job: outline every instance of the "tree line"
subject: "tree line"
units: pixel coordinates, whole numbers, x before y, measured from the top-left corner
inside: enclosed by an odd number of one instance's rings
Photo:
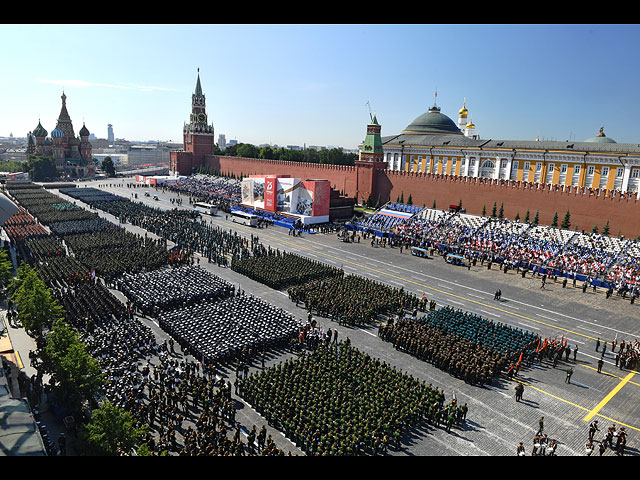
[[[228,156],[297,162],[352,166],[354,166],[358,156],[356,153],[348,153],[338,148],[327,149],[325,148],[318,150],[307,148],[300,150],[287,149],[283,147],[275,148],[268,146],[259,147],[251,144],[243,143],[233,145],[229,145],[224,149],[214,146],[214,154],[222,156]]]

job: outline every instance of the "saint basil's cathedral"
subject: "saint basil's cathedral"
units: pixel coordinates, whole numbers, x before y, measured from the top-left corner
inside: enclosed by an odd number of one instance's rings
[[[92,160],[92,146],[88,139],[90,133],[84,124],[79,133],[79,138],[75,134],[71,119],[66,106],[66,96],[63,91],[61,109],[56,126],[49,136],[47,131],[39,122],[37,126],[28,136],[27,156],[40,155],[54,158],[58,175],[67,175],[77,177],[95,176],[96,167]]]

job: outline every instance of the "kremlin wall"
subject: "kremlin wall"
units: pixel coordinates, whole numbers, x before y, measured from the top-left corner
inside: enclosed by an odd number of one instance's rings
[[[571,227],[590,232],[595,224],[601,230],[609,220],[610,234],[615,236],[619,234],[635,239],[640,233],[640,202],[635,195],[606,194],[587,188],[563,187],[523,182],[439,174],[429,174],[389,170],[385,168],[375,169],[375,179],[371,190],[374,203],[379,193],[382,204],[389,200],[394,201],[401,195],[407,200],[410,193],[414,205],[431,207],[435,200],[437,208],[448,209],[449,205],[458,205],[461,200],[468,214],[481,215],[484,206],[489,214],[495,201],[498,207],[503,204],[505,218],[513,219],[518,212],[522,220],[529,209],[531,219],[539,210],[539,224],[550,224],[556,211],[561,221],[568,209],[571,215]],[[357,185],[358,178],[363,174],[363,166],[339,166],[220,156],[212,156],[206,158],[207,166],[237,177],[256,174],[265,175],[289,175],[293,177],[308,179],[325,179],[330,182],[332,189],[344,192],[346,196],[354,197],[358,194]]]
[[[540,225],[550,225],[555,213],[561,221],[568,209],[572,228],[589,233],[596,224],[601,231],[608,221],[610,236],[640,237],[640,205],[637,180],[640,176],[640,146],[619,144],[602,134],[583,142],[576,142],[574,151],[561,151],[574,146],[558,142],[521,143],[509,149],[501,148],[508,141],[480,140],[474,129],[460,127],[468,112],[464,106],[457,126],[435,105],[426,113],[415,119],[401,134],[388,137],[380,137],[380,127],[374,114],[367,128],[359,159],[354,166],[343,166],[213,155],[213,126],[206,124],[205,103],[198,74],[196,91],[192,98],[192,121],[184,127],[184,150],[170,153],[170,170],[172,174],[188,175],[200,164],[227,175],[232,174],[238,178],[253,175],[280,175],[303,179],[328,179],[333,190],[355,198],[358,204],[370,198],[374,204],[394,201],[401,196],[407,201],[410,195],[414,205],[431,207],[436,201],[436,208],[446,209],[461,202],[468,214],[481,215],[484,208],[490,214],[494,204],[502,205],[505,218],[514,219],[518,213],[523,220],[528,210],[532,220],[538,211]],[[610,172],[605,188],[599,188],[593,180],[588,183],[587,171]],[[577,174],[568,176],[563,184],[558,178],[561,168]],[[443,173],[446,163],[457,166],[455,174]],[[528,176],[529,163],[533,174],[535,165],[541,170],[540,177]],[[547,174],[555,180],[551,183],[542,181]],[[533,181],[522,180],[525,174]],[[466,165],[463,174],[460,165]]]

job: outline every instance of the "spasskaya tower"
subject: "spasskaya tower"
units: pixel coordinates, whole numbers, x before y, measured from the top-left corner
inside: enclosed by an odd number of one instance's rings
[[[190,175],[194,167],[203,165],[205,156],[214,154],[214,129],[212,124],[207,123],[206,102],[205,96],[202,91],[201,83],[198,68],[198,73],[195,91],[192,96],[192,110],[189,123],[185,123],[183,129],[183,151],[178,151],[170,152],[170,174]]]

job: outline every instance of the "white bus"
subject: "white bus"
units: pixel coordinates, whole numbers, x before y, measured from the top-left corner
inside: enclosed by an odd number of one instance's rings
[[[211,204],[203,203],[195,203],[194,205],[194,209],[199,212],[202,213],[214,216],[217,215],[217,206]]]
[[[257,226],[258,222],[258,216],[248,213],[237,210],[231,212],[231,218],[233,222],[239,223],[244,225],[253,226]]]

